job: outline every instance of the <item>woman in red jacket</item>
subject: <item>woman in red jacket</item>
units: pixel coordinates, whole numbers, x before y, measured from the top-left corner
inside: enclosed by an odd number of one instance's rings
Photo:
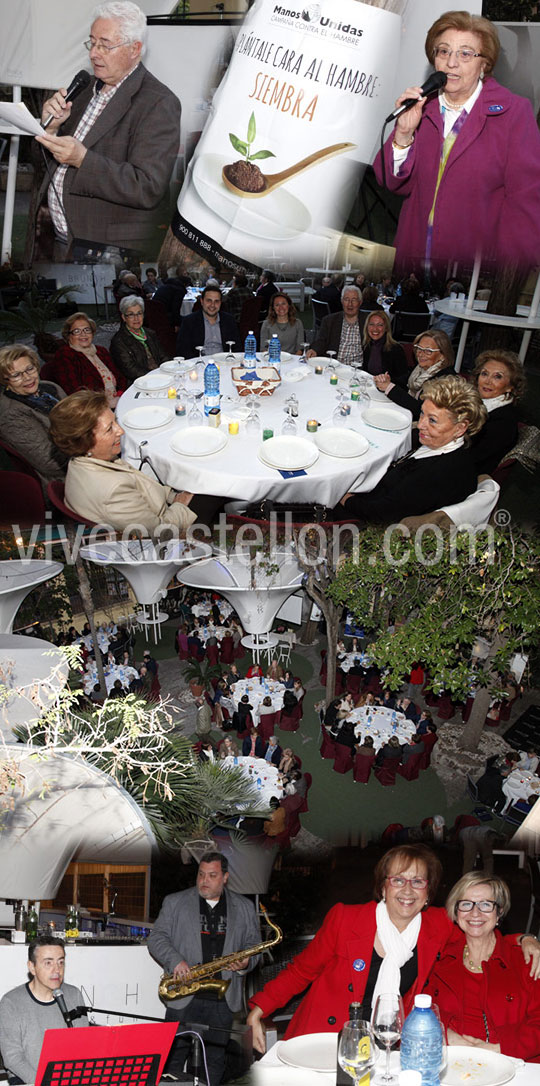
[[[89,389],[93,391],[105,391],[108,397],[110,408],[114,408],[119,397],[127,387],[126,377],[117,369],[108,350],[104,347],[94,345],[93,341],[96,330],[96,323],[83,312],[76,312],[67,319],[62,330],[62,336],[65,342],[57,351],[53,361],[50,365],[54,370],[53,380],[69,395],[82,389]]]
[[[506,882],[484,870],[465,874],[453,888],[446,902],[447,915],[454,921],[454,931],[431,975],[428,990],[438,1005],[449,1044],[470,1046],[480,1050],[486,1049],[535,1062],[540,1062],[540,986],[530,977],[514,935],[502,937],[496,926],[510,909],[510,895]]]
[[[435,854],[425,845],[406,845],[393,848],[383,856],[375,868],[373,901],[366,905],[350,906],[339,904],[331,909],[313,940],[278,976],[252,997],[247,1022],[252,1027],[254,1049],[265,1052],[265,1040],[262,1019],[310,986],[285,1033],[285,1039],[298,1035],[323,1032],[338,1032],[348,1017],[349,1004],[354,1001],[363,1004],[362,1018],[370,1019],[372,1006],[380,992],[401,991],[407,1014],[412,1006],[414,996],[424,990],[436,960],[452,933],[452,925],[444,909],[429,907],[429,902],[435,896],[442,871],[441,865]],[[523,956],[528,958],[538,942],[533,938],[523,946]],[[536,969],[537,954],[532,969]]]

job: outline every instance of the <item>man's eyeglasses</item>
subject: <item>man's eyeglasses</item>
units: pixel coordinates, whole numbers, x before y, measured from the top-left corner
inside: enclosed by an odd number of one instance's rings
[[[69,335],[77,337],[83,335],[92,334],[92,329],[89,327],[79,328],[70,330]]]
[[[407,883],[410,883],[411,887],[416,890],[425,889],[428,885],[428,878],[416,877],[410,879],[400,876],[388,876],[386,880],[390,883],[391,886],[397,889],[401,889],[405,887]]]
[[[414,345],[413,349],[415,353],[420,353],[428,355],[431,355],[436,353],[440,353],[438,348],[432,349],[434,348],[429,348],[423,347],[419,345]]]
[[[439,46],[435,48],[434,53],[435,58],[442,60],[448,60],[453,54],[457,60],[466,64],[472,61],[472,59],[483,56],[483,54],[473,51],[475,50],[464,48],[459,48],[456,50],[451,50],[445,46]]]
[[[30,366],[21,371],[13,375],[9,375],[9,380],[16,383],[23,381],[25,377],[33,376],[37,372],[35,366]]]
[[[107,53],[132,42],[125,40],[119,43],[113,45],[109,45],[102,41],[90,38],[84,41],[84,46],[89,52],[93,49],[101,53]]]
[[[492,900],[483,900],[475,902],[468,900],[461,900],[457,902],[457,911],[467,913],[473,911],[475,905],[481,913],[492,913],[498,903]]]

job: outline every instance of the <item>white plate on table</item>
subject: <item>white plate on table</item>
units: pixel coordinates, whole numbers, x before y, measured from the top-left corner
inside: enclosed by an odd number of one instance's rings
[[[280,1061],[290,1066],[308,1069],[317,1072],[335,1072],[337,1059],[337,1047],[338,1035],[334,1033],[321,1033],[317,1034],[302,1035],[277,1043],[277,1054]]]
[[[290,362],[293,358],[292,354],[281,350],[280,358],[282,363],[286,363]],[[262,355],[264,361],[268,361],[269,355],[268,349]],[[297,355],[293,357],[298,357]]]
[[[369,448],[369,442],[361,434],[349,429],[337,427],[331,427],[319,430],[315,436],[315,442],[320,451],[331,456],[341,458],[351,458],[365,454]]]
[[[362,411],[362,418],[365,423],[370,426],[382,430],[394,432],[403,430],[411,426],[411,420],[402,413],[385,407],[373,406]]]
[[[219,429],[202,426],[196,426],[181,430],[172,437],[170,445],[174,452],[190,456],[202,456],[211,455],[224,448],[228,440],[227,434]]]
[[[179,362],[172,360],[162,363],[159,368],[165,373],[170,374],[176,374],[184,371],[190,368],[189,362],[184,359],[183,361]]]
[[[515,1077],[517,1062],[504,1055],[486,1050],[480,1050],[464,1046],[448,1046],[447,1051],[447,1068],[441,1076],[441,1083],[446,1086],[501,1086]]]
[[[147,405],[134,408],[128,411],[122,418],[122,425],[127,426],[131,428],[145,430],[157,428],[168,424],[174,419],[174,413],[172,409],[168,407],[157,405],[147,404]]]
[[[170,382],[167,374],[156,372],[151,372],[135,379],[134,384],[137,389],[148,392],[152,392],[159,391],[163,389],[168,389]]]
[[[258,451],[259,459],[268,466],[282,470],[296,471],[312,466],[319,457],[319,452],[316,446],[306,439],[293,436],[281,435],[269,439],[260,444]]]

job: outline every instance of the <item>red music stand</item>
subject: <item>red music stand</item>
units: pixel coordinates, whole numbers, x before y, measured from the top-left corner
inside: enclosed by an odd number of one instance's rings
[[[36,1077],[35,1086],[155,1086],[159,1082],[164,1065],[178,1028],[175,1022],[67,1029],[50,1029],[45,1031]]]

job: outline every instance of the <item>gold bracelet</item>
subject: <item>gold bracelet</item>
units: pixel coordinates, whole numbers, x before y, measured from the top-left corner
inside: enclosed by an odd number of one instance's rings
[[[409,148],[414,142],[415,134],[413,134],[411,140],[405,145],[399,145],[393,138],[392,143],[392,147],[397,150],[401,150]]]

